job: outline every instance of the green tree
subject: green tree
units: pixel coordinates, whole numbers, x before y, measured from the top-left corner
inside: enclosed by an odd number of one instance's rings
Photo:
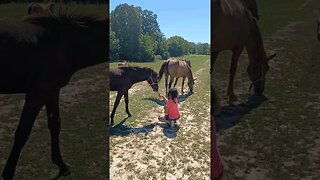
[[[179,36],[174,36],[168,39],[168,52],[171,54],[169,55],[175,57],[179,56],[182,56],[188,54],[189,54],[188,49],[188,41]]]
[[[118,59],[119,58],[119,54],[120,46],[119,41],[116,37],[114,32],[113,32],[110,27],[109,34],[109,57],[110,61],[114,61]]]
[[[154,58],[155,44],[151,36],[141,34],[139,42],[140,42],[139,53],[139,60],[145,62],[155,61],[154,60]]]
[[[115,32],[115,37],[119,39],[120,46],[119,57],[123,59],[129,59],[134,60],[139,58],[139,42],[141,31],[141,18],[139,12],[134,6],[130,6],[127,4],[119,4],[111,13],[111,27],[114,32]]]

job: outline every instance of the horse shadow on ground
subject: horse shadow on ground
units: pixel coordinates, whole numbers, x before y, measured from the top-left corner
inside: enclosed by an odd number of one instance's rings
[[[160,126],[162,129],[163,127],[163,133],[167,138],[172,139],[176,137],[178,132],[180,128],[178,125],[172,128],[165,124],[156,122],[157,123],[152,123],[148,125],[146,125],[142,127],[135,128],[133,127],[129,127],[124,124],[128,117],[124,119],[121,122],[116,125],[112,127],[110,127],[109,134],[110,132],[110,136],[127,136],[131,134],[143,134],[146,136],[151,132],[152,132],[155,127],[156,126]]]
[[[219,132],[232,127],[239,123],[241,119],[244,115],[248,114],[254,109],[261,105],[263,102],[269,100],[264,96],[255,96],[255,95],[249,97],[246,102],[242,103],[238,105],[231,105],[223,106],[221,112],[217,115],[215,115],[215,119],[217,132]]]
[[[166,105],[165,104],[165,101],[163,99],[161,100],[158,98],[143,98],[143,100],[148,100],[154,102],[159,105],[162,106]],[[189,91],[188,93],[183,95],[179,95],[178,100],[179,103],[181,103],[187,99],[187,98],[193,94],[193,93]]]

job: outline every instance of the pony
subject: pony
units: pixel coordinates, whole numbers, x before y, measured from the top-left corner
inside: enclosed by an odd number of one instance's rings
[[[192,74],[191,67],[191,63],[184,60],[185,61],[180,61],[176,59],[168,59],[163,62],[159,71],[159,82],[162,78],[163,74],[165,74],[165,84],[166,92],[167,94],[168,87],[171,88],[171,86],[174,80],[174,78],[177,78],[175,83],[174,86],[176,86],[178,78],[182,77],[183,78],[182,83],[182,87],[181,91],[182,95],[184,92],[183,90],[185,79],[188,78],[188,86],[191,93],[193,92],[193,87],[196,79],[194,79]],[[169,86],[168,84],[168,78],[170,77]]]
[[[46,107],[48,122],[51,138],[51,161],[59,167],[59,176],[66,176],[70,174],[70,168],[64,161],[61,154],[59,140],[61,121],[59,110],[59,99],[60,89],[68,84],[73,74],[78,71],[89,66],[107,62],[108,52],[107,34],[109,19],[104,17],[100,17],[85,15],[79,15],[69,14],[65,12],[57,15],[41,14],[30,16],[19,22],[0,22],[0,94],[8,94],[25,93],[25,101],[20,120],[15,133],[14,143],[2,174],[3,179],[12,179],[14,175],[17,163],[22,149],[27,141],[36,118],[42,107]]]
[[[109,84],[110,91],[117,91],[117,94],[113,109],[111,114],[110,121],[110,125],[114,125],[114,115],[122,97],[123,96],[124,96],[126,112],[129,118],[130,116],[131,118],[131,114],[129,111],[129,102],[128,91],[133,85],[133,84],[144,81],[147,81],[153,90],[153,91],[157,92],[158,90],[158,73],[153,70],[153,69],[146,67],[133,66],[125,67],[127,66],[123,66],[115,69],[110,70],[109,73],[109,79],[110,83]]]
[[[211,74],[213,70],[215,62],[220,52],[226,50],[231,50],[233,54],[231,63],[229,81],[227,93],[231,102],[237,100],[237,96],[234,93],[233,88],[233,84],[239,57],[245,46],[248,53],[249,59],[249,64],[247,71],[251,83],[249,91],[250,91],[252,86],[254,87],[254,93],[258,95],[262,95],[265,88],[265,76],[269,69],[268,61],[276,56],[275,53],[267,57],[264,47],[262,37],[258,26],[256,20],[252,15],[252,14],[242,0],[214,0],[212,6],[212,61]]]

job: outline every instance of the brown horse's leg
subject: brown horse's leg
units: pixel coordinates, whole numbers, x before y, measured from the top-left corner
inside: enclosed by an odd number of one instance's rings
[[[114,123],[114,118],[115,112],[120,102],[120,100],[122,97],[124,93],[120,91],[118,91],[116,99],[114,105],[111,115],[111,121],[110,125],[113,125]]]
[[[131,113],[129,111],[129,106],[128,108],[129,103],[128,92],[127,90],[124,94],[125,104],[126,112],[129,118],[130,116],[131,118]]]
[[[2,175],[2,176],[5,180],[13,178],[17,163],[22,149],[27,141],[31,131],[33,125],[37,115],[44,104],[44,100],[43,96],[37,95],[40,93],[38,92],[36,93],[30,93],[26,95],[26,99],[25,102],[19,123],[15,133],[15,137],[14,144],[12,148],[11,152],[4,169]]]
[[[174,76],[170,75],[169,88],[170,89],[174,80]]]
[[[174,84],[174,87],[176,87],[177,83],[179,78],[177,77]]]
[[[70,169],[64,162],[61,155],[59,143],[60,136],[61,122],[59,108],[59,91],[55,91],[54,93],[50,94],[50,96],[47,100],[45,105],[46,107],[48,122],[48,127],[50,131],[51,137],[51,156],[52,162],[58,166],[59,168],[59,177],[62,176],[66,176],[70,174]]]
[[[182,81],[182,85],[181,94],[183,95],[184,94],[184,90],[183,90],[186,77],[183,77]]]
[[[167,94],[168,80],[168,74],[166,72],[165,77],[165,82],[166,94]]]
[[[232,60],[231,64],[229,80],[228,88],[227,93],[229,97],[229,101],[237,101],[237,98],[235,94],[234,93],[234,86],[233,88],[235,74],[236,72],[238,59],[243,49],[244,48],[241,48],[233,50]]]

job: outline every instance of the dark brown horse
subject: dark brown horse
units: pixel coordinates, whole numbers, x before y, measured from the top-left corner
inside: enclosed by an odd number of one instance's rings
[[[117,94],[113,109],[111,115],[110,119],[111,119],[110,125],[114,125],[114,115],[122,97],[123,96],[124,96],[125,102],[126,112],[129,118],[131,116],[128,105],[129,105],[128,91],[133,85],[133,84],[144,81],[147,81],[154,91],[158,91],[158,75],[155,71],[150,68],[144,67],[131,66],[127,67],[123,66],[124,67],[118,67],[117,69],[113,69],[109,71],[110,84],[109,82],[110,91],[117,91]]]
[[[233,90],[233,83],[236,71],[238,59],[245,46],[248,53],[249,59],[249,65],[247,70],[251,83],[250,88],[253,84],[255,94],[263,94],[265,87],[265,77],[268,70],[269,69],[268,60],[274,58],[275,53],[268,57],[266,55],[260,31],[255,18],[247,7],[241,0],[214,0],[212,6],[212,69],[218,55],[221,51],[228,50],[232,50],[232,61],[230,71],[229,83],[227,92],[230,101],[236,101],[237,98]]]
[[[69,168],[63,160],[60,152],[59,141],[60,128],[59,95],[60,89],[68,84],[72,75],[79,70],[94,65],[105,62],[108,56],[107,31],[108,19],[89,16],[79,16],[66,13],[54,16],[48,15],[29,16],[24,21],[15,23],[4,22],[0,23],[0,94],[6,94],[25,93],[25,102],[19,123],[15,133],[14,144],[2,174],[3,179],[12,179],[14,174],[21,151],[27,141],[36,118],[41,108],[45,106],[47,111],[48,125],[50,131],[51,137],[52,162],[59,167],[59,176],[71,174]]]
[[[317,36],[319,43],[320,41],[320,17],[318,17],[317,22]]]
[[[183,90],[185,79],[188,78],[188,85],[190,92],[193,92],[193,88],[195,80],[193,77],[191,69],[191,63],[186,61],[180,61],[176,59],[168,59],[163,62],[161,67],[159,71],[159,81],[160,81],[164,73],[165,75],[165,80],[166,94],[168,88],[171,88],[171,86],[174,80],[174,78],[176,78],[176,82],[175,82],[174,86],[176,86],[178,78],[182,77],[183,78],[182,83],[182,87],[181,94],[185,93],[184,92]],[[169,85],[168,84],[168,78],[170,78]]]

